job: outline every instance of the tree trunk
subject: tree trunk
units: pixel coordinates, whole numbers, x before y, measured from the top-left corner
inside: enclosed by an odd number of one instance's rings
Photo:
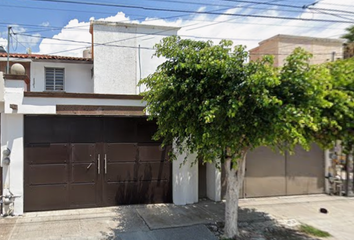
[[[226,196],[225,215],[225,224],[224,233],[225,237],[229,238],[233,238],[239,234],[238,229],[238,208],[239,192],[243,184],[244,177],[245,173],[245,166],[247,150],[244,150],[241,155],[241,156],[237,161],[237,167],[233,169],[231,158],[229,151],[225,160],[225,164],[227,184]]]

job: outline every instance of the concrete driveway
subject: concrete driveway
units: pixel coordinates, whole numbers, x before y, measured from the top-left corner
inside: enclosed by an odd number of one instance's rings
[[[224,217],[224,203],[216,203],[209,201],[201,201],[200,203],[186,206],[176,206],[172,204],[137,205],[88,209],[70,210],[29,213],[19,217],[0,218],[0,239],[16,240],[21,239],[85,239],[152,240],[160,240],[164,239],[175,240],[214,240],[218,239],[208,229],[205,224],[222,221]],[[331,239],[345,240],[354,239],[354,199],[321,195],[308,196],[250,199],[240,200],[240,222],[269,221],[269,215],[278,219],[295,219],[304,223],[310,224],[320,229],[328,231],[335,237]],[[320,207],[328,209],[329,214],[323,214],[318,211]]]

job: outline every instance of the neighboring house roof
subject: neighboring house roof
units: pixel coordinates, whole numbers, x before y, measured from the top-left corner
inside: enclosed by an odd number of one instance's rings
[[[326,38],[313,37],[305,36],[287,35],[281,34],[279,34],[264,40],[258,43],[261,44],[269,40],[275,39],[284,40],[289,40],[291,39],[303,41],[305,40],[310,41],[327,42],[335,43],[340,44],[344,43],[344,40],[340,39]]]
[[[75,57],[65,56],[48,55],[34,54],[26,54],[14,53],[10,53],[9,56],[11,58],[29,59],[38,60],[62,60],[75,61],[88,62],[92,62],[92,59],[90,58]],[[7,57],[7,53],[4,53],[0,52],[0,57]]]
[[[267,39],[263,40],[260,43],[259,41],[259,45],[261,45],[269,41],[289,41],[293,40],[295,41],[299,41],[299,43],[303,42],[324,43],[329,43],[337,45],[342,45],[344,42],[345,41],[341,39],[325,38],[313,37],[303,36],[289,35],[280,34],[276,35]],[[251,52],[256,51],[258,47],[253,48],[248,51]]]

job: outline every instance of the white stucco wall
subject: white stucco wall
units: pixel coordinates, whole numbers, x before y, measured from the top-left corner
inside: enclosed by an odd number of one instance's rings
[[[210,200],[217,201],[221,201],[221,171],[217,168],[216,167],[214,163],[207,163],[206,168],[207,196]]]
[[[5,91],[4,93],[5,90],[5,82],[3,76],[3,72],[0,72],[0,102],[3,102],[4,100]]]
[[[137,65],[137,83],[140,79],[140,72],[142,79],[153,73],[158,69],[156,68],[166,60],[161,57],[159,58],[153,55],[156,51],[152,49],[156,43],[159,43],[164,37],[173,35],[177,35],[177,30],[174,28],[168,28],[158,29],[160,28],[152,29],[139,27],[137,31],[137,46],[141,45],[140,46],[140,59],[141,73],[140,71],[139,62],[139,58]],[[146,90],[146,86],[140,86],[136,93],[142,92]]]
[[[23,204],[24,188],[23,184],[24,178],[24,165],[23,161],[24,157],[23,148],[24,150],[23,141],[23,115],[19,114],[7,114],[1,113],[1,161],[3,158],[3,150],[8,148],[11,150],[10,159],[11,161],[9,165],[3,165],[3,190],[6,195],[7,190],[9,190],[15,195],[19,195],[19,198],[16,198],[14,206],[14,214],[19,215],[23,214]]]
[[[190,204],[198,202],[198,163],[192,165],[190,164],[196,160],[197,154],[188,154],[187,151],[182,154],[177,154],[177,159],[173,163],[172,176],[173,198],[173,203],[177,205],[181,205]],[[186,155],[187,157],[186,161],[183,165]]]
[[[138,94],[140,89],[136,86],[141,76],[143,78],[155,71],[157,67],[163,60],[151,57],[155,51],[151,48],[164,37],[177,34],[178,28],[119,23],[101,22],[93,22],[93,35],[94,81],[94,93],[129,94]],[[140,72],[141,65],[141,74]]]
[[[77,63],[67,62],[69,63],[51,61],[33,61],[31,65],[31,78],[30,91],[40,92],[45,91],[45,67],[64,68],[65,75],[64,82],[64,91],[72,93],[93,93],[93,80],[91,77],[91,71],[92,67],[93,67],[91,63]]]
[[[71,105],[94,106],[136,106],[143,107],[147,104],[139,100],[110,99],[98,99],[94,98],[90,99],[84,98],[46,98],[28,97],[24,97],[21,105],[19,103],[17,113],[24,114],[56,114],[56,105]],[[13,111],[9,106],[10,102],[7,103],[9,104],[5,104],[5,113],[9,113]]]

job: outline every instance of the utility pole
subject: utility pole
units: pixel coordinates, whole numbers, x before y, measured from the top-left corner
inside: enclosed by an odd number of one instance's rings
[[[9,64],[10,44],[10,37],[11,33],[10,32],[12,27],[10,26],[8,26],[8,34],[7,49],[7,64],[6,73],[8,74],[10,73],[9,69],[10,70]]]
[[[332,52],[332,57],[331,61],[334,62],[335,60],[335,58],[336,52]]]

